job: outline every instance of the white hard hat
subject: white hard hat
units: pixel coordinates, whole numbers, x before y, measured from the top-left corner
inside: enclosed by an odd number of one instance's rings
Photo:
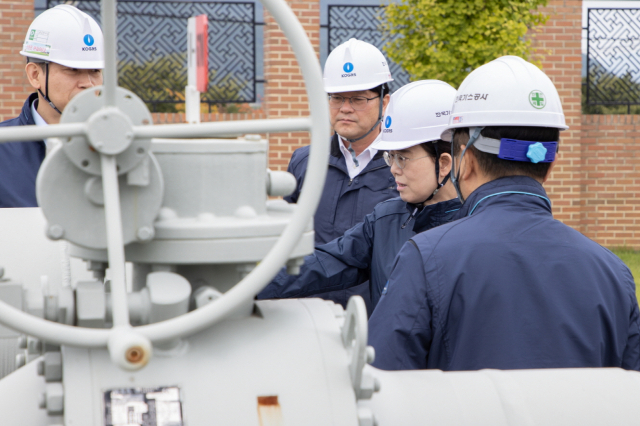
[[[41,61],[53,62],[67,67],[81,69],[104,69],[104,45],[102,31],[94,19],[89,15],[70,5],[59,5],[45,11],[33,20],[26,35],[21,55]]]
[[[442,139],[450,140],[452,129],[464,127],[506,126],[524,126],[557,128],[563,130],[568,129],[557,90],[546,74],[534,65],[517,56],[503,56],[476,69],[467,76],[458,89],[452,109],[448,129],[443,132]]]
[[[448,127],[450,110],[457,91],[447,83],[437,80],[423,80],[410,83],[397,90],[392,96],[383,122],[381,138],[372,147],[381,150],[402,150],[426,142],[436,141],[440,139],[442,131]]]
[[[380,50],[371,44],[353,38],[334,49],[327,58],[324,69],[324,88],[327,93],[335,93],[366,90],[371,89],[393,80],[387,61]]]

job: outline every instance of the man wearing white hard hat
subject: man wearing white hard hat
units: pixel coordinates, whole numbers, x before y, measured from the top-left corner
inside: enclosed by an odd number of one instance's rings
[[[553,219],[550,201],[542,185],[549,178],[558,150],[560,131],[567,129],[558,93],[552,82],[540,69],[518,57],[505,56],[476,69],[462,83],[456,96],[448,129],[442,138],[453,138],[452,148],[456,154],[451,176],[463,205],[457,215],[459,219],[416,236],[402,248],[390,277],[386,295],[382,297],[369,322],[369,342],[376,350],[375,366],[384,369],[415,369],[432,368],[446,370],[611,367],[640,370],[640,319],[633,278],[628,268],[612,253],[573,229]]]
[[[315,245],[326,243],[340,236],[363,219],[380,202],[397,196],[393,178],[380,152],[371,145],[380,137],[380,124],[390,97],[388,83],[393,80],[385,57],[374,45],[355,39],[351,39],[332,50],[327,59],[324,68],[324,88],[329,96],[331,126],[336,133],[332,136],[328,170],[323,193],[314,218]],[[308,163],[309,147],[305,146],[296,150],[293,154],[287,170],[296,177],[298,184],[294,193],[284,199],[294,204],[299,197]],[[318,295],[324,298],[336,301],[345,297],[343,290],[337,294]],[[349,294],[362,294],[368,298],[363,289],[350,289]]]
[[[70,5],[60,5],[44,12],[33,20],[26,35],[21,54],[27,58],[26,75],[35,92],[28,97],[19,116],[1,123],[1,127],[28,125],[44,126],[58,123],[62,112],[69,101],[78,93],[87,88],[102,84],[103,53],[103,38],[101,30],[95,20],[85,13]],[[38,171],[46,152],[45,141],[0,143],[0,207],[36,207],[35,182]]]
[[[350,229],[342,236],[326,244],[318,246],[313,254],[306,257],[299,275],[291,277],[284,268],[269,286],[260,293],[259,298],[308,297],[315,296],[324,292],[344,290],[369,281],[370,304],[374,309],[382,295],[397,254],[404,243],[417,234],[450,221],[461,206],[452,184],[448,179],[451,166],[450,143],[440,139],[442,131],[447,128],[450,108],[457,90],[445,83],[434,79],[410,83],[402,87],[392,95],[384,121],[382,137],[373,145],[377,149],[385,151],[383,155],[394,177],[400,197],[381,202],[361,222]]]

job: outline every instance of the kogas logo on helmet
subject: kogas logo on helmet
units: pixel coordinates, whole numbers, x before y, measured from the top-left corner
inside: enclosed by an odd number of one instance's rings
[[[393,133],[391,132],[394,130],[390,129],[392,123],[392,119],[391,116],[387,116],[384,123],[385,129],[383,129],[383,133]]]
[[[89,34],[86,34],[83,39],[84,43],[87,46],[82,48],[83,51],[95,51],[98,49],[92,45],[96,42],[93,36]]]
[[[343,76],[341,77],[352,77],[356,76],[356,73],[353,72],[354,68],[354,65],[350,62],[346,62],[343,67],[343,71],[346,73],[341,75]]]

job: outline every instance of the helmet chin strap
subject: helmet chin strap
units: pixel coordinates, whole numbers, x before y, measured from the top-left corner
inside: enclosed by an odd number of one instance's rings
[[[446,183],[449,178],[448,174],[442,181],[438,183],[436,188],[433,192],[427,199],[420,203],[423,205],[427,202],[431,200]],[[437,142],[434,142],[434,147],[436,154],[435,166],[436,182],[438,182],[439,176],[439,166],[440,154],[438,150]]]
[[[380,90],[379,113],[377,121],[374,124],[369,130],[369,131],[360,137],[353,139],[351,139],[338,135],[343,139],[350,143],[347,148],[351,155],[355,165],[358,167],[359,165],[355,152],[352,147],[352,143],[356,142],[363,139],[373,132],[380,124],[382,119],[383,99],[383,85],[381,85]]]
[[[46,94],[42,92],[39,88],[37,89],[40,94],[44,99],[54,110],[60,114],[62,113],[49,98],[48,95],[48,91],[49,69],[49,62],[45,62],[45,90]]]
[[[475,143],[484,127],[469,128],[470,138],[460,156],[460,166],[457,171],[457,173],[454,173],[455,159],[454,152],[454,144],[453,140],[455,135],[455,128],[452,133],[451,138],[451,147],[452,162],[453,160],[450,176],[451,176],[451,180],[459,198],[460,202],[464,204],[465,200],[461,192],[459,182],[460,172],[461,172],[460,168],[462,164],[462,160],[467,149]]]

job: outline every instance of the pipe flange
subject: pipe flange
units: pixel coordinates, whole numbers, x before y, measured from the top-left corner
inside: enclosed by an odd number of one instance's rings
[[[152,125],[152,116],[143,101],[131,91],[118,86],[116,96],[116,108],[105,108],[101,87],[97,87],[90,90],[85,90],[73,98],[65,108],[60,119],[60,123],[67,123],[86,122],[90,123],[88,136],[61,137],[64,152],[72,163],[78,168],[88,174],[101,176],[100,152],[116,156],[117,171],[119,175],[129,172],[137,166],[147,155],[150,150],[151,139],[135,138],[132,130],[133,126]]]

